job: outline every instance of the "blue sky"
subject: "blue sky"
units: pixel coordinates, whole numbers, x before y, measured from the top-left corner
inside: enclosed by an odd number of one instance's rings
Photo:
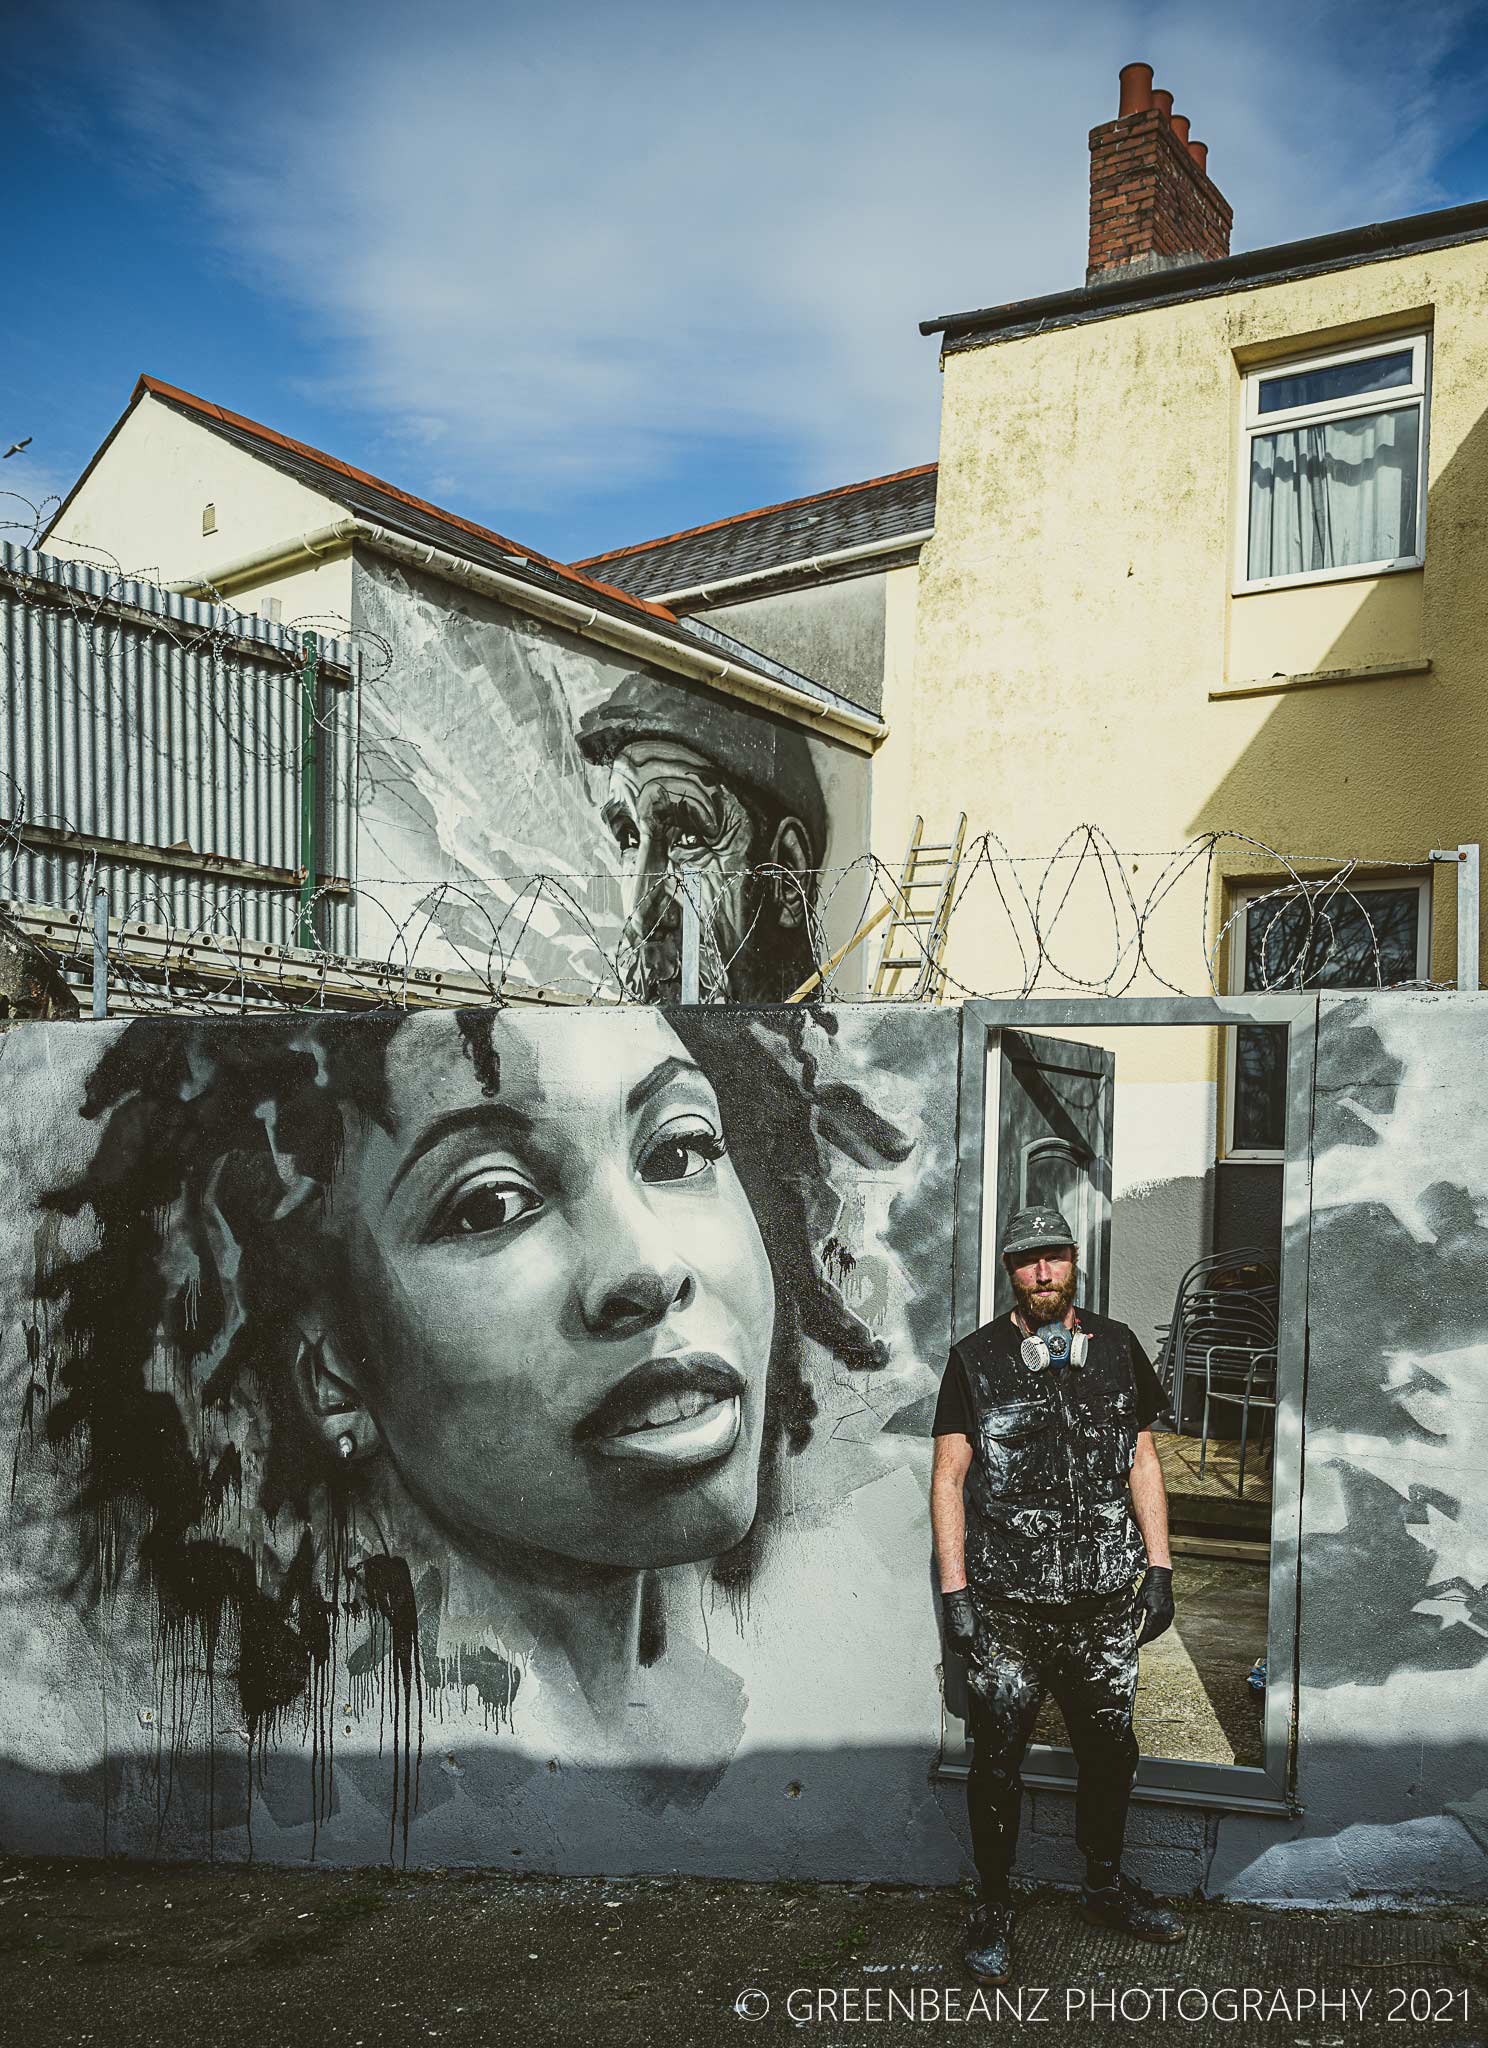
[[[33,443],[0,469],[0,483],[32,500],[67,488],[148,370],[565,559],[934,457],[940,378],[919,318],[1065,287],[1083,278],[1088,128],[1114,115],[1119,64],[1144,57],[1210,148],[1209,168],[1235,208],[1237,249],[1488,196],[1488,5],[1439,0],[1417,5],[1151,5],[1095,0],[1045,6],[850,0],[625,5],[311,4],[248,0],[216,16],[199,4],[5,0],[6,359],[0,437]]]

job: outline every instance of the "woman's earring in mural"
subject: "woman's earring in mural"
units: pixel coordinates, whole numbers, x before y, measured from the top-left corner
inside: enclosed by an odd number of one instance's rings
[[[333,1368],[334,1352],[326,1336],[307,1332],[301,1339],[293,1376],[306,1419],[313,1427],[325,1452],[340,1464],[348,1464],[360,1456],[376,1450],[379,1438],[375,1421],[367,1411],[355,1386]]]

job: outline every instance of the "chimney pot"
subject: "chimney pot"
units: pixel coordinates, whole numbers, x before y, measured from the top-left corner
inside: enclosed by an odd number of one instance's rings
[[[1172,119],[1173,95],[1170,91],[1158,89],[1152,92],[1152,102],[1165,117]]]
[[[1134,61],[1122,67],[1119,74],[1120,88],[1119,118],[1149,110],[1152,103],[1153,66]]]
[[[1171,117],[1171,126],[1179,141],[1186,146],[1189,138],[1190,122],[1189,118],[1174,113]]]
[[[1204,142],[1196,140],[1190,140],[1187,145],[1188,151],[1194,163],[1201,174],[1206,174],[1207,158],[1207,146]]]

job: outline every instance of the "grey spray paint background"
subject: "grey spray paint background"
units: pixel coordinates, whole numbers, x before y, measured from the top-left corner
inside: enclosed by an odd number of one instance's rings
[[[363,686],[359,748],[359,950],[374,957],[417,942],[419,965],[462,961],[483,972],[497,931],[508,949],[520,931],[522,978],[582,992],[606,984],[605,967],[579,916],[553,901],[531,909],[518,888],[491,883],[491,876],[548,873],[564,882],[604,950],[613,953],[621,929],[621,872],[616,845],[598,815],[607,777],[582,757],[574,737],[581,719],[608,699],[635,663],[466,592],[380,563],[357,563],[353,620],[392,650],[386,683],[371,663]],[[812,738],[807,741],[825,801],[829,830],[824,859],[829,868],[853,861],[867,849],[868,763],[851,750]],[[714,702],[710,692],[657,675],[655,693],[705,733]],[[864,892],[836,906],[827,934],[832,946],[850,936]],[[733,705],[758,723],[756,771],[766,775],[776,721]],[[443,899],[421,911],[439,881],[452,885]]]

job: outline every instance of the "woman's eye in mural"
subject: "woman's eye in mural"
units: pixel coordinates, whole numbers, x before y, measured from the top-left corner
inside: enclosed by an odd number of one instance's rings
[[[507,1173],[488,1173],[468,1179],[437,1209],[429,1234],[432,1238],[457,1238],[489,1235],[504,1230],[542,1206],[541,1198],[529,1184]]]
[[[723,1139],[707,1123],[698,1123],[664,1125],[647,1145],[640,1159],[640,1178],[647,1183],[667,1183],[697,1177],[726,1155],[727,1148]]]

